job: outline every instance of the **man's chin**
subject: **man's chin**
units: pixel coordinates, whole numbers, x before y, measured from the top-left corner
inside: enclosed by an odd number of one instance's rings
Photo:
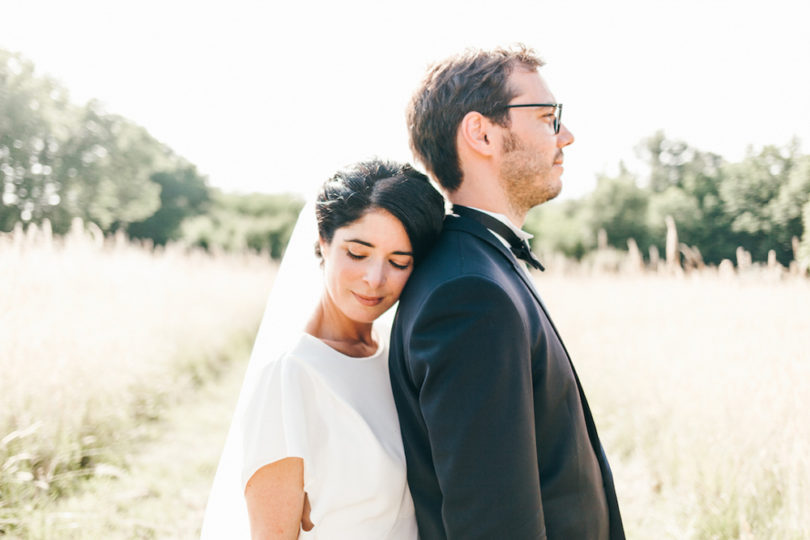
[[[560,179],[558,179],[555,185],[555,188],[553,198],[557,196],[561,193],[563,186],[563,185]]]
[[[556,184],[556,186],[547,186],[547,188],[541,191],[536,192],[533,196],[525,198],[522,206],[525,213],[532,208],[543,204],[557,197],[560,193],[562,188],[561,184]]]
[[[544,195],[543,199],[539,204],[550,201],[555,198],[561,193],[562,189],[562,183],[559,177],[555,179],[548,185],[546,187],[543,194]]]

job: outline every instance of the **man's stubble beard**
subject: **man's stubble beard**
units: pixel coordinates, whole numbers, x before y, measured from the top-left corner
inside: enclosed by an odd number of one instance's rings
[[[562,186],[560,180],[551,177],[553,162],[545,163],[542,154],[527,148],[518,137],[509,131],[504,140],[504,152],[500,170],[500,179],[505,190],[511,210],[519,215],[524,215],[532,208],[553,199],[560,193]]]

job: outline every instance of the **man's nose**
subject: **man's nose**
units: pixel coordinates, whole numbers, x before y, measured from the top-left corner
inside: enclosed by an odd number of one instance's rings
[[[574,142],[574,136],[572,132],[567,128],[565,124],[560,125],[560,131],[557,136],[557,147],[562,148],[571,144]]]

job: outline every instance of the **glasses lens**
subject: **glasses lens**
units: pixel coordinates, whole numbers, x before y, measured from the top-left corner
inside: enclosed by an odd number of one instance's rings
[[[554,124],[555,134],[558,134],[560,130],[561,126],[561,122],[562,104],[558,104],[555,109],[555,122]]]

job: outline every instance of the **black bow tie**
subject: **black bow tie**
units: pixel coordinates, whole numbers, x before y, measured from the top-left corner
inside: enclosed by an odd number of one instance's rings
[[[458,205],[453,205],[453,213],[475,220],[493,232],[504,238],[509,244],[512,252],[516,257],[528,263],[533,267],[542,271],[545,270],[543,266],[531,250],[527,241],[519,238],[515,232],[503,222],[483,212],[478,211],[474,209]]]

